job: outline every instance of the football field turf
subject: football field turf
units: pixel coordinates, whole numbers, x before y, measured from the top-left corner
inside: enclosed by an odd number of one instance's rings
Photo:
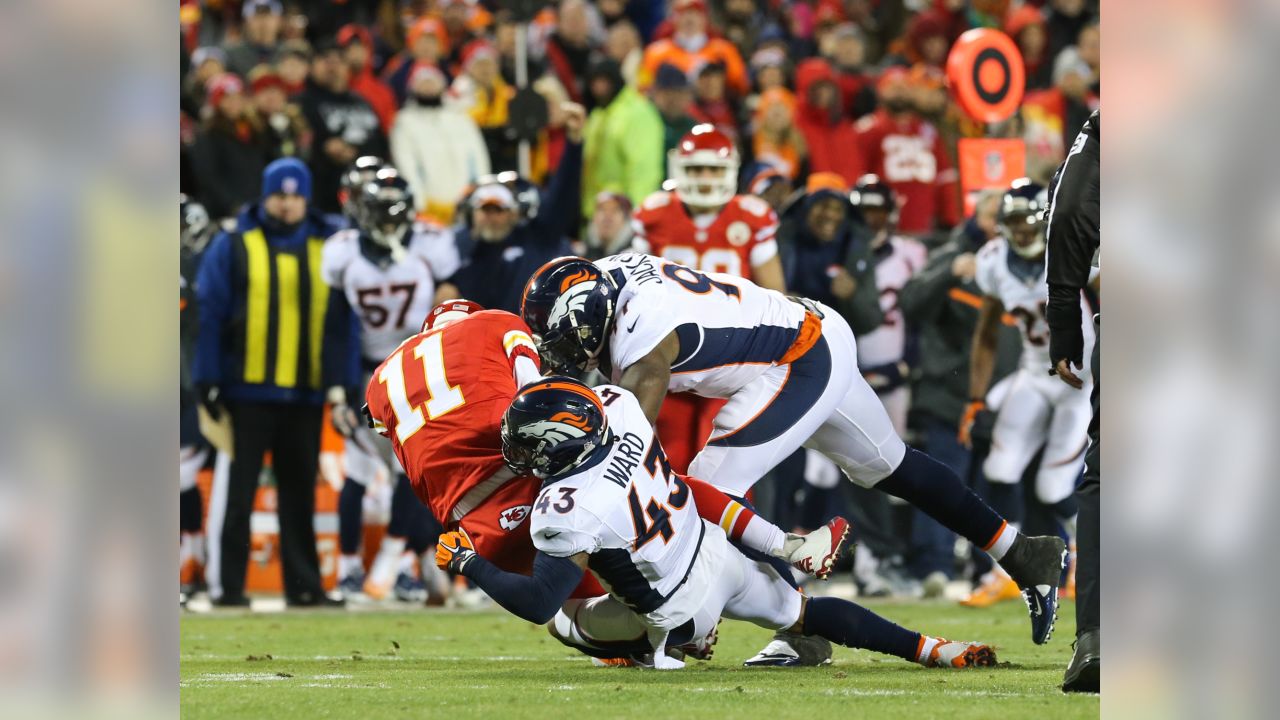
[[[989,670],[930,670],[888,656],[836,647],[833,665],[818,668],[747,670],[740,663],[769,641],[770,632],[741,622],[723,621],[714,659],[671,672],[593,667],[588,659],[555,642],[545,631],[498,610],[467,612],[436,610],[184,614],[181,621],[181,711],[185,718],[412,718],[620,718],[914,718],[1050,719],[1098,717],[1097,696],[1065,696],[1058,689],[1074,635],[1073,604],[1064,602],[1052,642],[1038,647],[1031,644],[1025,607],[1017,601],[978,611],[943,602],[867,602],[876,611],[907,626],[956,639],[976,639],[996,645],[1001,665]]]

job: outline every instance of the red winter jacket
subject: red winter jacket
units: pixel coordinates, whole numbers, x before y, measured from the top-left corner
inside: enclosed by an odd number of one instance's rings
[[[379,119],[379,123],[384,134],[389,133],[398,108],[397,100],[390,87],[375,76],[372,69],[374,43],[368,30],[361,26],[351,24],[343,27],[338,34],[340,41],[347,35],[354,34],[369,51],[369,56],[364,67],[358,71],[352,71],[350,82],[350,89],[370,105]]]
[[[810,172],[832,172],[838,174],[851,186],[856,182],[857,178],[867,171],[861,147],[851,121],[840,113],[833,113],[827,109],[810,105],[809,92],[812,85],[820,81],[827,81],[836,85],[839,95],[839,83],[834,71],[825,59],[811,58],[800,63],[796,70],[797,106],[795,122],[804,136],[808,149]]]

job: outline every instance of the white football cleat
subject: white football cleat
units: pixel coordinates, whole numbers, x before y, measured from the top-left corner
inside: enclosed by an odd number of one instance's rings
[[[827,579],[830,575],[835,562],[839,559],[842,547],[850,529],[848,521],[841,517],[835,517],[822,527],[804,536],[789,534],[786,541],[783,559],[791,563],[796,569],[821,579]]]

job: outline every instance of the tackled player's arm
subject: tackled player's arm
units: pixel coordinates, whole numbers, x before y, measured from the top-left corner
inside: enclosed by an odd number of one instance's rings
[[[650,423],[655,422],[668,388],[671,374],[671,367],[678,355],[680,348],[676,332],[669,334],[648,354],[625,369],[618,384],[635,395]]]

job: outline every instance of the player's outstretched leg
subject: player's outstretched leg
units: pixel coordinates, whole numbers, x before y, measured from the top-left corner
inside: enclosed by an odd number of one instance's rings
[[[1022,534],[988,506],[947,466],[912,448],[907,448],[901,463],[888,477],[876,483],[875,487],[911,503],[951,529],[986,550],[1013,579],[1021,590],[1031,615],[1033,643],[1043,644],[1050,638],[1057,615],[1057,590],[1068,553],[1063,539],[1051,536],[1030,537]]]
[[[997,662],[995,651],[990,646],[974,642],[956,642],[908,630],[857,604],[837,598],[820,597],[808,599],[800,624],[805,635],[818,635],[838,644],[853,648],[868,649],[898,657],[930,667],[994,667]]]

